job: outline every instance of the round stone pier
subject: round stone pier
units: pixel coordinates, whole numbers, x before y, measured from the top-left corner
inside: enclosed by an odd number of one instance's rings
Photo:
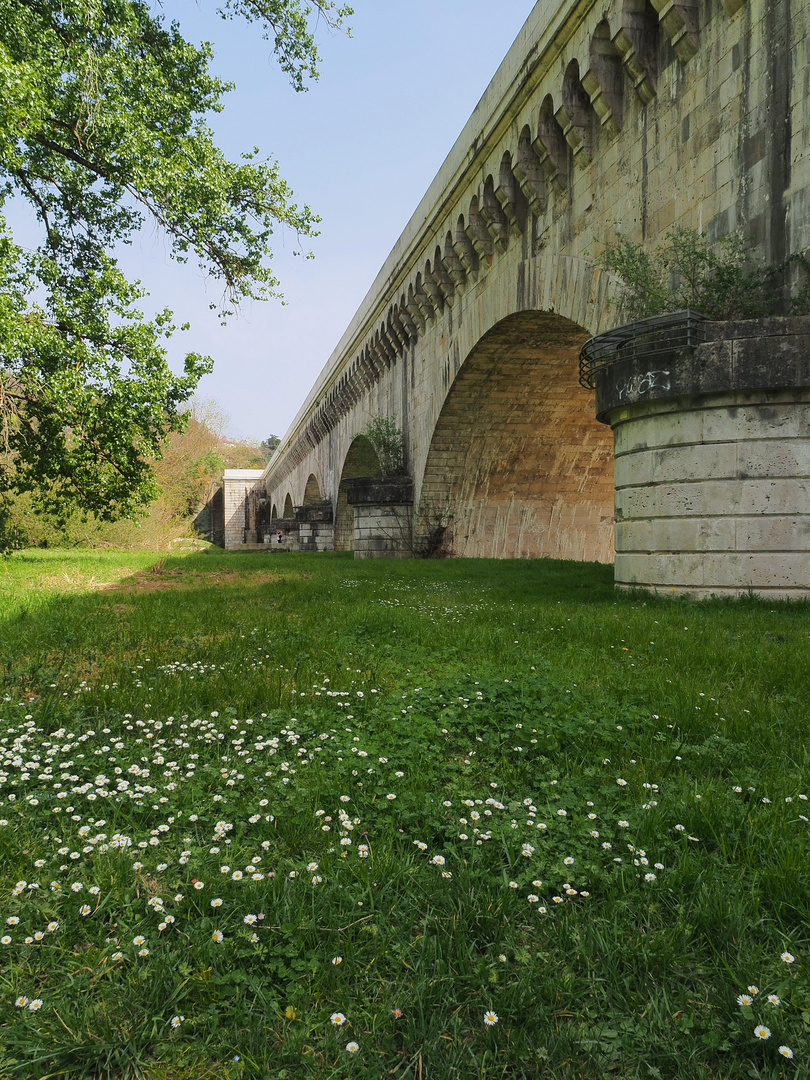
[[[810,319],[803,317],[702,324],[688,346],[674,334],[671,347],[652,349],[620,343],[611,361],[590,371],[589,382],[595,387],[597,418],[613,428],[615,455],[615,582],[620,588],[638,587],[702,597],[754,593],[765,596],[810,599]]]

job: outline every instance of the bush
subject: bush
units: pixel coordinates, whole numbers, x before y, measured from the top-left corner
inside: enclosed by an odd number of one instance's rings
[[[664,243],[651,249],[620,236],[603,251],[601,265],[618,279],[623,289],[620,304],[623,312],[630,321],[689,308],[713,320],[757,318],[782,314],[803,314],[810,311],[810,263],[804,255],[793,255],[779,265],[762,265],[757,262],[752,244],[739,233],[731,233],[712,246],[704,233],[677,227],[669,232]],[[789,278],[801,278],[791,294]]]
[[[371,444],[379,460],[382,476],[400,475],[406,473],[405,462],[404,438],[401,429],[397,427],[393,420],[387,417],[379,416],[369,421],[364,430],[365,435]]]

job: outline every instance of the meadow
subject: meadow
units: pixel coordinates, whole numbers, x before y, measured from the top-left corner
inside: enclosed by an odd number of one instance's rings
[[[400,1078],[404,1080],[663,1080],[722,1080],[810,1075],[809,756],[810,606],[747,599],[703,602],[613,592],[611,567],[547,561],[458,560],[369,563],[341,555],[177,554],[31,550],[0,564],[0,1072],[1,1080],[123,1080]]]

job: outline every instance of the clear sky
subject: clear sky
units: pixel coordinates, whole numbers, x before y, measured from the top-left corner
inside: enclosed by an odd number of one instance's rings
[[[352,37],[322,31],[318,44],[323,58],[321,79],[306,93],[296,94],[273,63],[271,48],[254,27],[217,18],[215,0],[154,0],[153,7],[179,22],[187,39],[212,41],[215,51],[214,71],[236,83],[223,112],[211,120],[221,146],[232,157],[257,145],[264,156],[276,158],[299,203],[308,203],[322,218],[321,235],[305,245],[316,255],[312,261],[292,256],[297,244],[293,234],[276,233],[274,267],[287,303],[253,304],[223,329],[207,306],[220,298],[219,286],[206,281],[191,263],[178,267],[168,257],[165,241],[151,229],[121,259],[124,270],[142,280],[156,308],[171,307],[178,322],[190,321],[192,330],[175,336],[170,346],[172,360],[179,361],[185,351],[196,350],[213,355],[216,369],[200,383],[198,397],[215,399],[229,416],[232,435],[260,440],[271,434],[283,435],[531,10],[534,0],[410,0],[406,5],[383,0],[353,0]]]

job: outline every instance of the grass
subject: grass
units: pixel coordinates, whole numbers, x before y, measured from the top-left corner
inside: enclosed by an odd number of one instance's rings
[[[144,553],[29,551],[0,570],[0,1078],[399,1078],[410,1080],[668,1078],[687,1080],[808,1075],[810,1019],[808,849],[808,681],[810,607],[751,599],[702,603],[614,593],[608,567],[545,561],[355,562],[343,556],[184,554],[158,561]]]

